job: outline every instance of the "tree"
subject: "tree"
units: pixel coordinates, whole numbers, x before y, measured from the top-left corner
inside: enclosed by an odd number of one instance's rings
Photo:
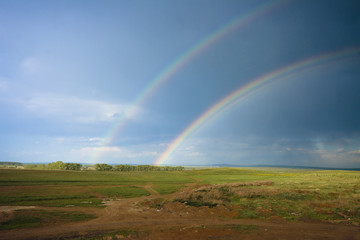
[[[96,164],[95,166],[95,170],[100,171],[108,171],[112,170],[112,166],[107,164]]]
[[[67,170],[73,170],[77,171],[81,170],[82,165],[78,163],[65,163],[64,165],[64,169]]]
[[[64,169],[65,166],[63,162],[61,161],[56,161],[58,162],[54,162],[47,164],[46,169],[55,170],[60,170]]]

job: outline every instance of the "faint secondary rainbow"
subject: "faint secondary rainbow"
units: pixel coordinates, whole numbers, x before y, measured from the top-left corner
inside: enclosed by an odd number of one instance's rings
[[[154,165],[160,165],[168,159],[169,157],[186,138],[212,118],[229,108],[235,104],[245,100],[247,97],[256,93],[263,89],[281,81],[300,72],[316,66],[355,55],[360,54],[360,47],[355,47],[315,56],[292,64],[278,69],[253,80],[233,92],[216,103],[194,121],[175,139],[171,143],[155,162]]]
[[[178,57],[165,68],[145,87],[135,99],[131,105],[127,108],[122,116],[118,118],[111,128],[107,132],[102,143],[102,146],[108,146],[113,141],[120,131],[125,125],[128,119],[133,115],[135,115],[139,108],[156,90],[196,57],[209,48],[231,33],[247,25],[258,18],[275,9],[281,7],[283,3],[288,2],[292,0],[272,0],[255,8],[251,11],[236,18],[212,33],[207,36],[187,50],[186,52]],[[103,148],[99,147],[99,151],[95,151],[92,161],[94,164],[99,158],[101,153],[100,149]]]

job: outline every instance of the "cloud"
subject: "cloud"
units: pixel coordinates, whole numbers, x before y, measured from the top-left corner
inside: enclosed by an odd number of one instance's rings
[[[357,150],[348,152],[350,154],[356,155],[360,155],[360,150]]]
[[[100,145],[106,140],[103,138],[96,137],[92,137],[88,139],[89,142],[95,145]]]
[[[344,152],[344,148],[343,147],[335,150],[336,153],[340,153]]]
[[[101,147],[85,147],[79,150],[81,152],[84,154],[92,154],[94,152],[104,153],[108,153],[117,154],[125,152],[123,151],[125,150],[121,149],[118,147],[103,146]]]
[[[61,144],[70,145],[74,146],[74,144],[82,146],[96,146],[101,145],[104,141],[105,140],[104,138],[96,137],[77,137],[59,136],[61,137],[56,137],[52,139],[55,144]]]
[[[22,71],[27,74],[34,74],[38,72],[40,68],[40,62],[38,58],[34,57],[31,57],[23,59],[21,63],[20,64]]]
[[[79,156],[84,157],[90,157],[98,155],[100,155],[104,158],[111,159],[115,158],[118,159],[131,159],[149,157],[153,158],[158,156],[159,154],[158,152],[154,151],[144,151],[132,150],[128,148],[123,148],[115,146],[102,146],[100,147],[84,147],[80,149],[78,149],[72,150],[72,153]]]
[[[32,97],[22,102],[27,110],[32,112],[41,117],[46,118],[53,118],[56,120],[60,120],[72,122],[85,123],[112,122],[120,118],[133,119],[137,117],[141,111],[136,106],[135,108],[127,104],[115,104],[97,100],[79,98],[77,97],[71,97],[46,94],[48,95],[40,95]]]
[[[105,139],[97,137],[96,137],[93,137],[89,138],[89,141],[92,142],[102,141]]]

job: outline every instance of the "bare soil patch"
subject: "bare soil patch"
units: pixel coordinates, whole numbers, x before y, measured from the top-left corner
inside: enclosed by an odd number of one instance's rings
[[[5,213],[10,213],[16,210],[27,209],[33,209],[36,207],[34,206],[0,206],[0,212]]]

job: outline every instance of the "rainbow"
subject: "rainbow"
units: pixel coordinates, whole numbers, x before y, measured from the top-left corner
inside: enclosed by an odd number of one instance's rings
[[[162,71],[143,89],[130,106],[125,111],[123,115],[117,119],[113,125],[107,132],[102,143],[102,146],[106,146],[111,144],[115,138],[123,128],[131,115],[135,115],[138,110],[139,106],[143,105],[156,91],[161,86],[173,76],[188,64],[196,57],[231,33],[249,24],[253,21],[269,12],[278,8],[284,3],[290,1],[286,0],[272,0],[263,4],[246,14],[241,15],[207,36],[187,50],[184,54],[181,55],[172,62]],[[94,163],[100,158],[100,151],[95,151],[92,162]]]
[[[278,69],[253,80],[233,92],[219,101],[202,114],[194,121],[175,139],[171,143],[155,162],[154,165],[160,165],[165,162],[181,143],[191,134],[198,129],[208,121],[225,110],[238,103],[243,101],[252,95],[263,89],[273,85],[292,76],[310,68],[331,62],[347,57],[358,55],[360,51],[360,47],[355,47],[315,56]]]

